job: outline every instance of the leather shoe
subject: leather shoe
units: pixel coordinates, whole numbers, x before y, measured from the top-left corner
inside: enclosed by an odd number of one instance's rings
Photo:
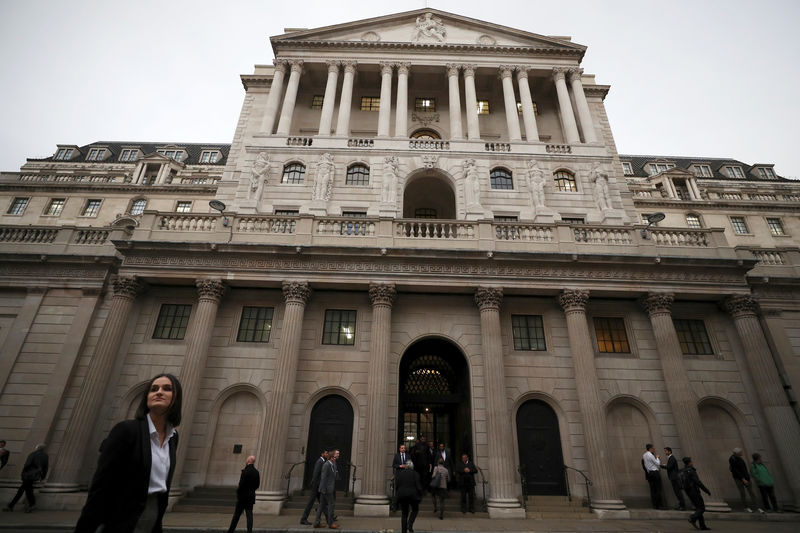
[[[691,525],[696,529],[699,529],[697,525],[696,524],[696,519],[689,518],[688,520]]]
[[[702,527],[699,529],[704,530],[711,530],[711,528],[707,527],[703,526],[705,527]]]
[[[340,527],[339,525],[334,523],[329,526],[330,529],[339,529]]]
[[[314,524],[313,527],[316,528],[323,528],[324,526],[320,524]]]
[[[304,519],[300,521],[301,526],[302,525],[312,525],[312,523]]]

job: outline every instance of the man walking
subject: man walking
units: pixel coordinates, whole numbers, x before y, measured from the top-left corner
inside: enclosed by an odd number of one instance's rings
[[[253,525],[253,508],[255,501],[255,493],[260,484],[260,476],[258,471],[254,466],[255,456],[248,456],[245,467],[241,472],[240,480],[237,489],[237,501],[234,514],[232,518],[228,533],[233,533],[237,526],[240,517],[243,511],[246,515],[247,529],[248,533],[252,533]]]
[[[314,463],[312,477],[310,483],[310,496],[300,521],[300,525],[313,525],[308,521],[308,517],[315,503],[319,504],[320,498],[319,489],[322,467],[328,459],[329,455],[327,450],[323,450],[320,456]]]
[[[688,520],[696,529],[705,530],[711,530],[706,525],[703,514],[705,510],[704,500],[700,493],[700,489],[710,496],[710,492],[700,480],[694,467],[691,457],[684,457],[682,460],[685,466],[681,474],[684,489],[695,508],[695,511]]]
[[[642,457],[642,463],[650,489],[652,507],[655,509],[661,509],[662,505],[662,485],[660,475],[661,464],[658,456],[654,453],[655,449],[653,445],[649,443],[646,446],[646,451]]]
[[[743,450],[737,447],[732,450],[732,454],[729,459],[729,468],[740,494],[741,503],[747,513],[752,513],[752,507],[756,507],[759,513],[766,513],[763,509],[759,507],[754,493],[748,469],[743,457]],[[745,493],[749,494],[750,500],[749,505]]]
[[[676,510],[685,511],[685,503],[679,477],[679,467],[677,461],[672,452],[671,447],[665,447],[664,450],[667,457],[667,465],[661,465],[661,468],[667,469],[668,478],[671,484],[679,505]]]
[[[329,458],[321,468],[321,472],[319,488],[320,500],[314,524],[314,528],[319,528],[323,527],[320,522],[321,516],[324,511],[329,529],[339,529],[340,526],[334,522],[335,500],[335,484],[338,477],[338,471],[336,463],[339,457],[339,449],[329,450]]]
[[[46,477],[49,465],[49,460],[48,456],[45,452],[46,445],[42,443],[37,445],[34,450],[28,456],[22,470],[21,475],[22,483],[13,499],[3,511],[10,512],[21,497],[24,491],[26,497],[27,505],[25,512],[30,514],[36,507],[36,502],[33,487],[34,483],[42,480]]]

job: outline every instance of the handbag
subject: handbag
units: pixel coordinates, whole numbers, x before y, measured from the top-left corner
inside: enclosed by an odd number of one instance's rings
[[[432,488],[439,488],[441,484],[442,476],[441,472],[439,472],[431,479],[430,486]]]

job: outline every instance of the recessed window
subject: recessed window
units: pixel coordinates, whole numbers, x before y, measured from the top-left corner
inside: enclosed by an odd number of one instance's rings
[[[712,177],[713,175],[710,166],[703,164],[694,165],[694,172],[695,176],[700,177]]]
[[[686,215],[686,220],[688,228],[697,229],[702,228],[701,221],[699,215],[690,213]]]
[[[622,162],[623,172],[624,176],[631,176],[634,174],[632,164],[629,162]]]
[[[436,131],[428,129],[419,129],[411,134],[410,138],[414,139],[429,140],[437,140],[441,138],[439,134]]]
[[[503,168],[498,167],[492,170],[490,174],[491,189],[496,189],[513,190],[513,180],[511,172]]]
[[[477,114],[482,115],[486,115],[490,114],[489,104],[489,100],[478,100],[477,103]]]
[[[177,201],[176,206],[176,212],[181,213],[187,213],[191,212],[192,205],[192,201]]]
[[[97,216],[101,205],[102,201],[101,199],[88,199],[82,213],[82,216],[87,217],[92,217]]]
[[[736,234],[749,234],[749,229],[747,225],[744,217],[735,216],[730,217],[731,224]]]
[[[580,225],[585,224],[585,219],[581,217],[562,217],[562,222],[572,225]]]
[[[651,175],[654,175],[667,170],[674,167],[675,165],[671,163],[649,163],[649,171]]]
[[[703,320],[673,319],[674,326],[680,343],[683,355],[695,355],[714,354]]]
[[[356,310],[326,310],[323,334],[322,344],[339,345],[354,345],[356,320]]]
[[[414,218],[431,219],[437,218],[437,210],[434,208],[416,208],[414,212]]]
[[[147,199],[135,199],[131,205],[130,212],[131,215],[141,215],[146,207],[147,203]]]
[[[512,330],[513,334],[514,350],[528,350],[539,351],[546,350],[545,338],[542,317],[537,315],[512,315]]]
[[[270,335],[274,311],[274,308],[268,307],[256,307],[244,306],[242,313],[237,338],[237,342],[269,342]]]
[[[311,109],[322,109],[324,101],[324,95],[316,95],[312,96]]]
[[[163,339],[180,340],[184,338],[189,320],[192,305],[166,304],[162,304],[153,335],[153,339]]]
[[[303,183],[306,169],[305,165],[298,163],[290,163],[284,166],[281,182],[289,184],[298,184]]]
[[[184,155],[182,150],[158,150],[157,152],[162,155],[166,157],[170,158],[176,161],[181,161]]]
[[[495,215],[493,218],[495,222],[501,222],[499,223],[508,222],[515,222],[519,221],[517,216],[507,215]]]
[[[68,160],[72,157],[73,149],[69,148],[62,148],[57,151],[57,153],[55,157],[56,160]]]
[[[786,235],[782,222],[780,218],[767,218],[766,220],[772,236],[782,236]]]
[[[577,187],[574,175],[566,171],[561,170],[554,173],[554,183],[557,191],[570,192],[577,192]]]
[[[604,353],[630,353],[630,349],[626,333],[623,318],[618,318],[605,317],[601,318],[594,318],[594,323],[599,352]]]
[[[14,215],[22,215],[27,207],[29,200],[28,198],[16,197],[12,202],[8,209],[7,214]]]
[[[436,109],[436,105],[435,98],[425,97],[421,98],[415,98],[415,111],[422,112],[434,112]]]
[[[757,168],[759,176],[763,179],[769,179],[773,180],[777,178],[772,168],[764,167]]]
[[[211,151],[201,151],[200,163],[207,163],[212,164],[217,162],[219,156],[219,152],[213,150]]]
[[[97,161],[102,160],[105,156],[106,149],[90,149],[89,153],[87,157],[87,161]]]
[[[739,179],[744,179],[744,174],[741,167],[735,166],[727,166],[726,169],[729,177]]]
[[[56,216],[60,215],[62,211],[65,204],[66,198],[54,198],[50,200],[50,201],[45,210],[44,215],[49,216]]]
[[[380,98],[378,97],[365,96],[361,98],[360,111],[379,111],[380,105]]]
[[[522,115],[522,103],[518,101],[516,102],[517,110],[518,114]],[[532,102],[533,109],[534,113],[534,115],[538,115],[538,107],[536,102]]]
[[[121,152],[119,160],[122,162],[130,162],[135,161],[138,155],[138,149],[125,149]]]
[[[363,164],[354,164],[347,168],[346,179],[346,185],[357,185],[362,186],[369,185],[369,168]]]

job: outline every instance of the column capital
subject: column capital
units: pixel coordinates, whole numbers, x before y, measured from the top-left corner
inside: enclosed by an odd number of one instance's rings
[[[118,276],[113,283],[113,293],[114,297],[119,297],[133,300],[139,294],[145,290],[145,284],[140,279],[135,276]]]
[[[467,76],[474,77],[477,66],[476,64],[462,64],[461,67],[464,73],[464,76],[467,77]]]
[[[390,75],[392,74],[395,63],[391,62],[380,62],[379,65],[380,65],[381,75]]]
[[[341,63],[344,69],[344,72],[354,74],[356,71],[357,65],[357,61],[353,60],[342,60]]]
[[[567,71],[570,81],[576,81],[574,80],[580,81],[584,70],[580,68],[571,68],[567,70]]]
[[[565,79],[565,75],[568,69],[564,67],[554,67],[552,70],[552,75],[554,80],[556,81],[563,80]]]
[[[310,297],[312,292],[308,282],[293,282],[285,281],[282,285],[283,294],[284,298],[287,303],[296,303],[305,305]]]
[[[512,75],[515,67],[512,65],[500,65],[499,68],[499,75],[501,79],[510,78]]]
[[[671,309],[674,299],[674,294],[670,293],[649,293],[641,299],[641,304],[650,317],[660,314],[671,314]]]
[[[463,67],[459,64],[450,63],[446,64],[446,69],[449,77],[450,76],[456,76],[456,78],[459,74],[459,70]]]
[[[288,61],[283,59],[274,59],[273,62],[276,71],[278,71],[284,73],[286,72],[288,65]]]
[[[734,318],[739,318],[745,316],[757,316],[759,312],[759,305],[756,299],[749,295],[736,295],[732,296],[729,296],[721,302],[721,307]]]
[[[397,62],[396,64],[398,75],[403,74],[408,75],[410,70],[411,64],[411,62]]]
[[[565,289],[558,296],[558,301],[560,305],[565,313],[577,311],[585,311],[586,306],[589,298],[589,290],[573,289]]]
[[[528,78],[528,74],[531,69],[530,67],[526,66],[515,66],[514,68],[516,72],[516,76],[517,80],[526,79]]]
[[[199,299],[201,300],[211,300],[217,303],[219,303],[224,295],[226,288],[225,284],[221,279],[217,279],[197,279],[195,283],[198,291]]]
[[[373,306],[380,306],[391,307],[396,299],[396,294],[397,294],[395,285],[391,283],[370,283],[369,288],[369,297]]]
[[[336,73],[338,74],[339,69],[341,65],[341,61],[337,60],[327,60],[326,63],[328,67],[328,72],[331,73]]]
[[[474,298],[477,305],[480,311],[489,310],[499,310],[500,304],[502,300],[503,293],[502,288],[496,287],[477,287]]]
[[[297,72],[298,74],[302,74],[304,62],[304,60],[300,59],[292,59],[294,60],[289,60],[289,64],[291,68],[291,73]]]

